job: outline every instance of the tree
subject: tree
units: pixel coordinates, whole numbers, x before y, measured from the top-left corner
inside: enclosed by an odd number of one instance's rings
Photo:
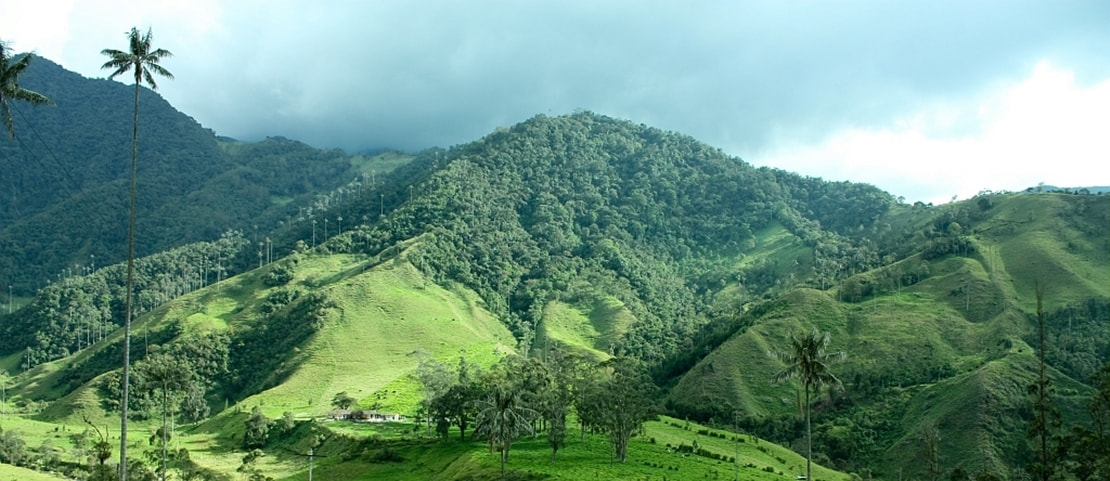
[[[170,402],[170,398],[173,394],[184,392],[195,383],[195,376],[186,364],[165,353],[156,353],[143,361],[143,376],[147,390],[160,392],[162,411],[162,424],[160,430],[161,440],[161,480],[165,480],[167,469],[168,427],[167,421]]]
[[[99,481],[108,481],[113,478],[111,470],[105,463],[112,455],[111,449],[112,445],[107,439],[107,427],[103,433],[90,421],[86,418],[82,419],[92,427],[97,436],[91,447],[90,458],[90,480]],[[91,463],[94,458],[96,460],[96,464]]]
[[[447,391],[433,402],[433,410],[435,417],[441,421],[447,421],[448,425],[453,424],[460,428],[460,440],[465,442],[465,434],[473,415],[472,405],[475,398],[475,390],[473,385],[458,383],[449,387]]]
[[[1059,464],[1055,458],[1055,446],[1050,446],[1050,440],[1054,440],[1061,424],[1059,411],[1051,404],[1054,390],[1047,375],[1045,355],[1046,351],[1046,335],[1045,316],[1043,310],[1043,299],[1044,287],[1039,282],[1035,282],[1036,311],[1038,334],[1037,358],[1038,362],[1037,378],[1026,388],[1033,399],[1033,415],[1027,435],[1034,441],[1037,458],[1029,463],[1029,468],[1036,480],[1047,481],[1056,477],[1056,470]]]
[[[0,463],[22,466],[26,464],[30,456],[26,448],[26,443],[17,433],[10,430],[6,431],[0,428]]]
[[[496,382],[490,390],[486,399],[479,401],[480,409],[476,417],[475,435],[487,434],[491,450],[496,446],[500,453],[501,479],[505,480],[505,468],[512,442],[515,438],[526,432],[530,433],[534,432],[530,419],[536,416],[536,411],[526,406],[522,399],[523,392],[514,385],[503,382]]]
[[[246,427],[243,440],[245,449],[255,449],[264,447],[267,441],[267,437],[271,422],[262,412],[259,406],[252,407],[251,415],[245,423]]]
[[[1079,481],[1110,481],[1110,362],[1108,362],[1092,376],[1092,386],[1096,389],[1087,405],[1090,423],[1073,424],[1069,432],[1058,445],[1058,449],[1063,450],[1062,456],[1067,458],[1064,463]]]
[[[814,328],[810,333],[799,336],[791,335],[791,350],[783,352],[774,352],[769,354],[787,365],[772,377],[772,382],[778,383],[795,378],[799,379],[803,385],[806,422],[807,452],[806,479],[812,480],[811,470],[812,452],[812,434],[810,418],[810,405],[811,393],[815,395],[826,385],[835,388],[841,388],[843,383],[828,369],[831,364],[842,361],[846,356],[843,351],[827,352],[830,339],[829,333]]]
[[[456,382],[449,387],[431,403],[431,412],[437,419],[437,431],[440,431],[443,421],[456,425],[460,430],[460,440],[466,441],[465,433],[474,415],[474,403],[480,395],[477,381],[482,375],[479,367],[472,363],[468,363],[465,358],[460,356],[458,365]],[[444,434],[445,430],[439,433]]]
[[[433,406],[436,399],[443,395],[451,384],[451,375],[443,364],[430,357],[420,362],[417,368],[416,376],[424,388],[424,396],[421,402],[420,410],[424,413],[422,417],[427,421],[427,429],[430,434],[434,411]]]
[[[934,423],[929,422],[922,427],[922,437],[924,444],[925,457],[927,465],[928,481],[940,481],[943,473],[940,464],[941,458],[939,450],[940,436],[939,432]]]
[[[571,379],[575,410],[579,421],[580,435],[580,441],[585,441],[585,433],[598,425],[597,420],[600,419],[600,407],[597,402],[604,398],[599,391],[603,390],[601,377],[595,365],[583,362],[577,365]]]
[[[575,371],[578,365],[578,359],[561,349],[557,348],[551,351],[546,363],[547,369],[550,375],[549,382],[539,395],[539,405],[543,418],[548,422],[548,442],[552,449],[551,463],[555,462],[557,451],[563,446],[566,436],[566,419],[569,407],[573,400],[572,385],[575,378]]]
[[[172,79],[174,75],[157,63],[163,58],[172,56],[172,52],[162,49],[151,50],[152,33],[150,28],[144,36],[134,26],[128,34],[130,48],[128,52],[112,49],[105,49],[100,52],[110,58],[101,68],[106,69],[114,69],[109,79],[133,70],[134,78],[134,99],[131,172],[128,231],[128,245],[125,307],[123,376],[121,381],[122,391],[121,433],[120,438],[120,480],[126,480],[127,457],[126,459],[130,362],[130,331],[134,276],[134,244],[137,185],[138,130],[139,116],[139,94],[141,85],[145,81],[153,89],[158,89],[153,74],[157,74]]]
[[[654,405],[657,389],[641,363],[628,357],[615,357],[600,364],[599,367],[607,377],[596,389],[591,390],[592,403],[596,408],[592,414],[598,417],[592,423],[607,433],[613,446],[616,457],[622,463],[626,461],[628,440],[642,429],[643,422],[652,419],[655,415]]]
[[[357,403],[357,400],[349,395],[344,391],[336,394],[333,398],[332,402],[332,406],[340,410],[346,410]]]
[[[0,40],[0,114],[3,120],[3,124],[8,131],[10,138],[15,139],[14,125],[9,100],[19,100],[34,105],[47,105],[53,103],[50,99],[39,93],[22,88],[19,84],[19,78],[27,67],[32,56],[27,54],[14,61],[9,55],[10,50],[4,42]]]
[[[247,477],[248,481],[268,481],[273,479],[273,478],[265,476],[260,472],[256,466],[256,461],[266,455],[259,449],[253,449],[242,458],[241,465],[237,468],[237,472],[243,473]]]

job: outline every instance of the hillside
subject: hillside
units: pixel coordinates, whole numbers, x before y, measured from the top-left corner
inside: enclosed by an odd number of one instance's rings
[[[126,225],[133,96],[133,88],[119,82],[85,78],[43,58],[35,56],[20,81],[23,86],[52,98],[56,106],[36,108],[17,105],[16,140],[0,140],[0,163],[5,171],[0,180],[0,277],[12,285],[16,296],[27,297],[36,289],[62,277],[122,261],[126,252]],[[139,204],[136,246],[138,255],[148,255],[193,242],[212,241],[231,229],[244,232],[254,243],[299,216],[312,217],[311,210],[327,209],[335,190],[362,183],[362,173],[376,170],[378,183],[392,169],[405,163],[384,155],[381,162],[335,150],[318,150],[298,142],[277,138],[255,143],[219,141],[214,133],[171,106],[155,92],[141,89],[138,174]]]
[[[1047,352],[1060,408],[1068,422],[1090,422],[1083,405],[1093,392],[1091,377],[1110,357],[1105,334],[1110,327],[1110,197],[1051,193],[991,195],[938,207],[899,204],[891,195],[868,185],[827,181],[750,165],[684,136],[588,113],[555,118],[540,116],[454,149],[425,151],[399,166],[377,190],[334,191],[271,232],[277,255],[242,235],[221,239],[224,244],[192,244],[151,257],[139,299],[151,299],[135,331],[144,337],[141,358],[166,351],[204,367],[225,355],[228,370],[199,383],[205,403],[188,435],[200,462],[228,471],[236,468],[249,412],[300,420],[326,415],[336,393],[347,393],[362,405],[416,416],[427,388],[418,381],[422,358],[455,363],[461,354],[479,370],[522,369],[511,352],[546,361],[571,352],[588,364],[613,359],[638,359],[663,391],[654,407],[677,418],[739,429],[801,451],[795,384],[772,385],[768,378],[780,368],[765,353],[785,347],[790,334],[815,325],[831,333],[834,348],[848,351],[848,360],[834,369],[847,388],[816,405],[814,439],[818,464],[876,477],[922,476],[922,432],[935,426],[945,474],[956,468],[1006,477],[1022,464],[1029,401],[1024,388],[1034,379],[1034,285],[1044,285],[1050,342]],[[37,419],[73,423],[84,414],[100,419],[114,411],[113,372],[120,336],[99,314],[114,311],[120,277],[116,266],[52,285],[12,318],[35,334],[11,334],[2,366],[12,373],[23,361],[35,366],[12,382],[17,400],[46,402]],[[478,445],[435,443],[419,428],[350,428],[331,424],[326,431],[351,438],[327,449],[336,458],[357,443],[363,451],[324,462],[342,480],[415,468],[370,461],[388,448],[442,478],[487,476],[497,462],[478,461]],[[267,469],[298,480],[293,459],[280,457],[280,447],[306,452],[310,437],[291,426],[268,447]],[[229,279],[205,272],[198,283],[186,275],[213,258],[216,266],[232,260],[255,269]],[[604,438],[585,438],[574,450],[604,458]],[[220,145],[227,151],[284,147],[289,141],[273,138],[272,143]],[[135,401],[137,412],[150,414],[157,404],[149,392]],[[642,439],[631,445],[633,456],[659,448]],[[527,472],[566,476],[528,463]],[[521,447],[543,453],[542,442]]]
[[[1022,463],[1028,401],[1024,391],[1035,375],[1034,284],[1043,284],[1049,323],[1049,360],[1059,395],[1058,404],[1079,411],[1090,394],[1086,385],[1110,357],[1108,306],[1110,273],[1106,247],[1107,205],[1106,198],[1061,195],[997,196],[945,206],[937,217],[957,216],[970,241],[968,252],[932,257],[928,249],[891,264],[845,279],[836,289],[824,292],[803,288],[749,310],[744,329],[721,344],[678,381],[668,400],[673,409],[703,418],[729,416],[735,409],[761,421],[748,425],[756,432],[784,442],[797,433],[781,432],[774,436],[773,419],[789,419],[795,410],[792,386],[773,386],[769,380],[776,364],[763,353],[783,345],[785,334],[816,326],[833,334],[834,348],[849,352],[849,359],[838,371],[847,388],[832,405],[825,405],[817,419],[829,436],[822,441],[830,459],[847,466],[851,459],[882,459],[870,466],[878,476],[891,477],[900,468],[904,474],[924,476],[921,431],[931,425],[939,429],[945,471],[962,465],[968,472],[1003,471]]]

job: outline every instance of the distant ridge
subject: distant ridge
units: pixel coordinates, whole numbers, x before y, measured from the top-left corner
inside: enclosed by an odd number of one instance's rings
[[[1103,194],[1110,193],[1110,186],[1096,186],[1074,187],[1059,187],[1051,185],[1039,185],[1028,187],[1020,192],[1024,193],[1047,192],[1087,193],[1086,194],[1100,195]]]

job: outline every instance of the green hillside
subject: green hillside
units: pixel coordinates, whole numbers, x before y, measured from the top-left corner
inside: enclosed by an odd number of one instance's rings
[[[1006,472],[1022,463],[1026,425],[1020,414],[1029,403],[1024,388],[1033,381],[1034,284],[1045,285],[1045,310],[1066,312],[1072,326],[1050,325],[1050,332],[1064,332],[1050,339],[1065,346],[1083,361],[1067,362],[1060,347],[1049,353],[1061,405],[1077,412],[1090,391],[1085,385],[1110,356],[1106,308],[1086,309],[1087,304],[1106,306],[1110,293],[1110,268],[1105,251],[1107,200],[1093,196],[992,196],[990,210],[982,209],[986,203],[970,201],[942,208],[959,215],[973,246],[966,256],[950,254],[927,260],[928,251],[846,279],[827,293],[803,288],[750,310],[750,327],[723,343],[678,381],[668,400],[676,411],[725,419],[734,409],[759,420],[750,425],[758,432],[787,443],[797,431],[774,434],[773,419],[789,419],[795,413],[794,388],[769,383],[777,364],[764,354],[784,344],[784,335],[814,326],[832,333],[833,348],[850,354],[838,371],[847,388],[832,403],[823,405],[816,419],[828,433],[823,447],[830,459],[852,466],[850,459],[875,460],[856,464],[886,478],[898,474],[925,476],[921,432],[928,424],[939,430],[945,473],[960,465],[970,472]],[[926,272],[905,285],[906,272]],[[1065,318],[1049,315],[1050,322],[1063,322]]]
[[[818,396],[813,416],[815,463],[862,477],[926,479],[924,439],[933,439],[941,457],[936,472],[1008,477],[1025,469],[1031,401],[1025,391],[1035,374],[1035,289],[1043,285],[1047,325],[1045,354],[1065,423],[1094,427],[1085,405],[1095,391],[1093,377],[1110,357],[1110,196],[993,194],[943,206],[905,205],[870,185],[825,181],[748,164],[681,135],[585,112],[557,118],[541,116],[449,150],[343,160],[357,179],[323,194],[304,184],[304,199],[271,193],[265,200],[289,213],[276,229],[229,233],[217,241],[184,245],[142,259],[137,292],[141,311],[132,340],[138,380],[156,377],[159,358],[178,359],[193,381],[173,399],[177,446],[188,448],[194,467],[232,476],[254,469],[278,479],[306,479],[303,454],[319,443],[319,472],[331,479],[493,479],[499,475],[499,461],[482,439],[461,440],[463,424],[474,434],[478,407],[491,404],[499,389],[516,388],[538,434],[515,440],[507,467],[514,479],[705,479],[731,475],[737,445],[747,479],[784,479],[804,468],[804,435],[797,384],[769,382],[782,365],[767,355],[788,346],[790,335],[814,327],[831,333],[831,349],[848,353],[846,362],[831,367],[846,389]],[[14,376],[7,384],[22,419],[35,419],[40,436],[50,426],[110,425],[118,412],[121,270],[116,265],[56,281],[5,321],[0,367]],[[602,407],[617,400],[640,401],[650,413],[673,416],[648,423],[628,444],[628,462],[609,464],[618,444]],[[161,411],[157,384],[134,390],[135,452],[147,451]],[[220,141],[223,155],[256,155],[292,169],[302,146],[284,138],[253,144]],[[328,421],[342,394],[361,409],[409,416],[404,424]],[[552,465],[547,440],[558,418],[566,422],[566,442]],[[242,458],[256,445],[266,455],[247,466]],[[819,470],[819,479],[848,479],[848,475]],[[269,427],[260,435],[251,423]]]
[[[512,335],[485,310],[474,293],[460,287],[448,290],[427,281],[408,261],[406,255],[421,244],[416,240],[403,244],[394,257],[368,257],[344,254],[296,256],[295,271],[288,284],[327,294],[332,306],[324,327],[282,360],[276,378],[263,377],[259,384],[274,386],[249,396],[207,422],[184,429],[175,436],[177,446],[188,447],[196,464],[217,473],[236,470],[245,406],[259,406],[266,415],[276,419],[289,411],[297,420],[323,419],[336,392],[354,393],[361,405],[377,404],[382,411],[412,414],[421,396],[421,388],[411,375],[424,355],[449,361],[460,355],[487,367],[511,351]],[[667,419],[647,424],[645,432],[632,444],[633,463],[610,465],[605,438],[590,434],[585,441],[571,440],[555,465],[549,462],[550,452],[543,440],[522,440],[514,452],[512,470],[550,479],[578,479],[592,472],[610,479],[637,479],[665,474],[671,479],[694,479],[742,470],[745,479],[777,479],[805,464],[797,454],[750,437],[730,443],[728,432],[713,430],[712,436],[699,425]],[[466,476],[491,477],[498,467],[480,442],[438,444],[422,436],[424,430],[368,428],[333,421],[320,424],[319,430],[348,438],[337,453],[317,466],[316,475],[337,479],[411,479],[414,472],[430,479],[459,479]],[[263,268],[184,296],[140,318],[136,325],[136,343],[144,353],[152,350],[142,342],[145,333],[172,325],[179,339],[199,332],[249,330],[269,294],[283,287],[266,287],[263,281],[272,269]],[[80,429],[88,418],[111,427],[111,414],[104,409],[99,378],[67,394],[58,389],[66,371],[79,370],[98,351],[98,347],[64,360],[43,364],[17,378],[15,402],[32,398],[52,401],[33,418],[19,417],[2,425],[19,433],[27,443],[41,443],[61,426]],[[304,466],[275,445],[271,458],[257,464],[260,471],[280,479],[305,479]],[[384,433],[386,444],[417,465],[370,462],[373,454],[362,452],[349,444]],[[701,446],[701,455],[677,453],[678,445]],[[594,317],[609,314],[620,307],[602,303]],[[823,480],[848,479],[832,471],[819,471]],[[154,430],[155,425],[150,421],[134,424],[140,433]],[[133,448],[139,452],[147,448],[142,433]],[[55,441],[70,450],[68,436]],[[738,467],[727,460],[740,454]],[[297,444],[295,436],[282,442]],[[110,337],[99,348],[111,345]]]

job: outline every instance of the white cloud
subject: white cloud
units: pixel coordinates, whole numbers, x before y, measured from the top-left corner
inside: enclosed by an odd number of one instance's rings
[[[835,131],[817,144],[801,145],[792,142],[788,133],[781,133],[773,144],[748,160],[766,165],[834,180],[851,180],[871,183],[909,200],[939,203],[949,201],[953,195],[966,199],[983,189],[1016,190],[1042,182],[1059,186],[1110,185],[1110,86],[1110,79],[1090,86],[1078,86],[1073,73],[1041,61],[1024,81],[994,89],[963,103],[936,103],[898,118],[889,128],[846,128]]]
[[[34,3],[3,0],[0,4],[0,39],[16,52],[34,51],[40,55],[52,58],[60,58],[69,39],[69,17],[74,5],[74,0],[43,0]]]

